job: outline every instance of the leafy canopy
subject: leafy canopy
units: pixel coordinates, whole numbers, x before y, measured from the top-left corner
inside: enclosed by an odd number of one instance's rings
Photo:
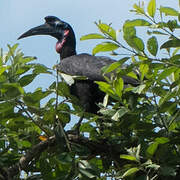
[[[103,82],[96,82],[99,86],[100,90],[106,93],[104,101],[100,103],[100,115],[84,113],[79,105],[78,100],[70,95],[68,85],[58,77],[55,71],[41,64],[36,63],[34,57],[26,57],[18,48],[17,44],[13,46],[8,45],[9,51],[5,54],[1,48],[0,61],[0,179],[7,179],[11,177],[19,179],[68,179],[94,179],[101,180],[110,178],[115,179],[180,179],[180,173],[180,84],[180,41],[178,34],[180,13],[173,7],[167,7],[163,5],[157,8],[156,0],[150,0],[146,8],[143,3],[134,4],[132,12],[139,18],[125,21],[121,31],[115,30],[112,26],[100,21],[96,23],[99,33],[94,33],[83,36],[80,40],[98,39],[102,41],[92,49],[92,54],[103,52],[110,52],[120,60],[102,69],[102,74],[116,71],[115,75]],[[44,73],[49,74],[54,80],[50,86],[45,89],[38,87],[34,90],[28,91],[35,78]],[[83,121],[80,127],[80,137],[72,131],[66,131],[66,125],[73,120],[71,115],[82,116],[83,113],[87,121]],[[127,86],[123,83],[122,75],[127,75],[139,79],[140,85],[136,87]],[[118,33],[123,36],[124,42],[118,42]],[[125,70],[120,68],[125,62],[129,64]],[[114,103],[107,105],[110,98]],[[141,73],[138,77],[135,68]],[[73,109],[68,103],[72,103]]]

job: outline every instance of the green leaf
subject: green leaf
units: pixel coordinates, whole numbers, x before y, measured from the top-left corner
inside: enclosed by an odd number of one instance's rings
[[[5,83],[2,85],[1,92],[6,94],[6,96],[10,98],[18,96],[22,94],[24,94],[24,90],[20,85],[19,83]]]
[[[150,145],[147,149],[146,152],[147,156],[153,156],[157,149],[159,144],[158,142],[155,142],[151,144]]]
[[[89,178],[94,178],[99,176],[99,172],[98,172],[96,167],[91,166],[91,165],[88,161],[84,160],[80,160],[82,161],[79,161],[79,165],[78,170],[84,175]]]
[[[133,91],[135,93],[141,94],[146,87],[146,85],[144,84],[140,85],[139,86],[134,88]]]
[[[142,40],[136,36],[136,30],[135,28],[130,26],[126,26],[126,22],[123,27],[124,37],[124,38],[128,44],[130,46],[135,49],[139,51],[144,51],[144,44]]]
[[[127,37],[128,38],[131,38],[136,36],[136,28],[135,30],[134,26],[126,26],[126,22],[123,26],[123,30],[125,41]]]
[[[129,160],[132,161],[136,161],[137,163],[138,159],[137,161],[136,157],[129,155],[120,155],[120,158],[123,159]]]
[[[143,7],[140,7],[140,5],[134,4],[133,7],[138,14],[145,14],[144,9]]]
[[[11,55],[12,56],[14,56],[15,52],[15,51],[17,48],[19,44],[17,43],[15,44],[11,47],[9,44],[7,45],[9,49],[9,51]]]
[[[97,34],[93,33],[95,34],[90,34],[82,36],[80,39],[80,40],[84,40],[95,39],[106,39],[106,37],[104,37],[104,36],[100,34]]]
[[[147,10],[149,15],[154,18],[156,11],[156,0],[150,0],[149,4],[148,5]]]
[[[169,142],[170,141],[169,138],[163,137],[159,137],[161,138],[156,138],[155,141],[156,142],[159,144],[164,144]]]
[[[99,29],[102,33],[109,36],[114,40],[116,40],[116,32],[111,26],[104,23],[99,22],[101,23],[97,24],[99,23],[95,23]]]
[[[140,67],[139,67],[141,74],[141,80],[143,80],[145,75],[148,73],[149,69],[149,65],[147,64],[140,64]]]
[[[83,132],[90,132],[95,131],[95,127],[93,127],[90,123],[89,125],[89,121],[88,123],[83,123],[80,127],[80,131]]]
[[[17,69],[15,74],[18,75],[24,74],[25,72],[29,71],[32,67],[32,65],[24,65],[19,67],[17,68],[19,69]]]
[[[32,82],[37,75],[35,74],[30,74],[26,75],[19,79],[21,80],[18,81],[19,83],[22,87],[26,86]]]
[[[180,40],[179,39],[175,39],[173,40],[169,40],[162,45],[161,45],[160,49],[166,48],[179,47],[180,47]]]
[[[173,56],[174,56],[179,52],[180,48],[180,47],[179,47],[175,49],[172,55]]]
[[[69,97],[70,95],[70,93],[68,85],[64,82],[59,82],[58,85],[58,94],[61,96]]]
[[[99,86],[99,88],[103,91],[107,93],[114,94],[114,90],[113,92],[111,85],[105,82],[97,81],[96,82]]]
[[[60,154],[59,157],[60,162],[64,164],[71,163],[72,163],[73,159],[70,153],[64,152]]]
[[[27,105],[31,106],[35,106],[39,107],[40,101],[41,100],[46,97],[52,92],[48,91],[42,91],[41,87],[40,89],[39,87],[35,92],[31,93],[30,92],[25,94],[23,98],[25,102],[26,104],[27,102]]]
[[[178,10],[177,12],[175,9],[169,7],[165,7],[161,6],[160,8],[160,12],[165,14],[167,16],[179,16]]]
[[[155,30],[156,31],[149,31],[148,29],[147,34],[149,35],[153,34],[160,35],[167,35],[165,36],[169,35],[166,33]]]
[[[112,116],[117,112],[113,109],[103,108],[102,110],[101,108],[99,112],[104,115],[111,116]],[[115,118],[115,120],[116,120],[116,119]]]
[[[108,73],[113,71],[119,67],[129,59],[131,57],[125,57],[119,60],[120,61],[115,62],[108,66],[103,67],[102,71],[104,72],[102,73]]]
[[[114,88],[116,93],[120,98],[122,96],[122,92],[124,87],[124,83],[122,78],[119,78],[115,80],[114,83]]]
[[[82,174],[91,179],[97,177],[96,175],[92,174],[91,170],[87,169],[85,169],[79,168],[79,170]]]
[[[147,168],[151,168],[157,170],[162,166],[155,164],[150,164],[145,167]]]
[[[143,19],[136,19],[134,20],[127,20],[124,24],[124,25],[127,29],[129,27],[142,26],[149,26],[152,24],[147,21]]]
[[[69,111],[70,113],[70,108],[67,104],[63,103],[59,104],[57,108],[58,114],[58,116],[62,123],[63,122],[65,124],[69,123],[70,121],[70,116]]]
[[[23,140],[21,141],[18,142],[18,143],[21,148],[21,146],[24,147],[28,148],[32,146],[32,145],[29,141]]]
[[[154,56],[158,55],[157,54],[158,48],[158,42],[155,36],[154,36],[150,38],[149,38],[147,42],[147,47],[149,52]]]
[[[132,175],[141,169],[138,168],[136,167],[132,168],[131,168],[126,171],[122,176],[122,178]]]
[[[140,51],[144,51],[144,45],[143,41],[139,38],[138,37],[134,37],[132,40],[133,46],[134,48]]]
[[[34,67],[33,73],[36,74],[44,73],[53,74],[48,70],[50,69],[45,66],[46,65],[40,64],[34,64],[33,69]]]
[[[6,111],[10,113],[14,108],[15,105],[11,102],[11,103],[7,101],[5,102],[1,102],[0,105],[0,113],[2,113],[6,112]]]
[[[119,48],[120,47],[116,44],[111,42],[103,42],[105,43],[98,44],[93,50],[92,54],[94,55],[100,52],[114,51],[115,50]]]
[[[175,54],[177,55],[173,55],[170,59],[171,62],[178,63],[180,62],[180,54]]]
[[[169,20],[167,23],[167,27],[173,32],[175,29],[180,28],[180,27],[177,23],[177,20]]]
[[[28,56],[24,57],[23,58],[21,61],[23,63],[27,63],[33,61],[37,59],[36,57]]]
[[[172,66],[173,67],[170,67],[161,72],[158,77],[157,81],[160,81],[166,78],[170,75],[177,70],[177,68]]]
[[[168,92],[164,95],[162,95],[162,96],[159,100],[159,106],[161,106],[166,102],[170,100],[172,98],[176,96],[176,92],[175,91],[173,92],[170,91]]]
[[[112,117],[112,118],[114,121],[118,121],[119,119],[120,118],[124,115],[129,112],[129,111],[130,110],[125,107],[121,107]]]

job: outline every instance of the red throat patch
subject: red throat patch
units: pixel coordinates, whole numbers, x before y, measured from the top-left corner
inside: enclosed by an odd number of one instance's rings
[[[65,43],[66,39],[65,41],[65,37],[61,42],[59,41],[57,42],[55,48],[57,53],[60,53],[64,43]]]
[[[69,30],[65,30],[64,33],[64,37],[61,42],[59,41],[57,42],[55,48],[57,53],[60,53],[63,46],[66,41],[66,37],[68,36],[69,32]]]

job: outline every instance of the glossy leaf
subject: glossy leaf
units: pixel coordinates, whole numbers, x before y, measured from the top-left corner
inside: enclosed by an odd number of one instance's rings
[[[176,72],[174,71],[178,68],[174,67],[170,67],[162,71],[158,77],[157,81],[161,81],[161,80],[166,78],[174,72]]]
[[[106,34],[112,38],[112,39],[116,40],[116,32],[111,26],[104,23],[99,22],[101,23],[98,24],[97,22],[96,24],[101,32],[106,35]]]
[[[133,89],[133,92],[136,93],[141,94],[146,87],[146,85],[144,84],[141,85]]]
[[[11,47],[9,44],[7,45],[9,49],[9,52],[13,57],[18,46],[18,43],[17,43],[15,44]]]
[[[114,83],[114,88],[116,93],[120,98],[122,96],[122,92],[124,87],[124,83],[122,78],[119,78],[115,80]]]
[[[124,115],[129,112],[129,109],[128,109],[124,107],[123,107],[119,109],[112,117],[113,120],[118,121],[119,119],[120,118]]]
[[[119,48],[120,47],[116,44],[111,42],[105,42],[100,44],[99,44],[94,48],[92,52],[93,54],[94,55],[100,52],[114,51],[115,50]]]
[[[149,156],[153,156],[156,151],[158,147],[159,142],[158,144],[158,142],[155,142],[150,145],[149,146],[146,151],[147,155]]]
[[[122,178],[133,175],[135,173],[140,170],[139,168],[135,167],[133,168],[131,168],[126,171],[123,175]]]
[[[144,51],[144,44],[142,40],[143,39],[137,38],[139,37],[134,37],[132,40],[133,46],[134,48],[140,51]]]
[[[90,34],[82,36],[80,39],[80,40],[84,40],[95,39],[106,39],[106,37],[104,37],[104,36],[100,34],[97,34],[93,33],[95,34]]]
[[[138,14],[145,14],[144,8],[139,5],[135,4],[134,3],[133,7]]]
[[[103,66],[103,73],[107,73],[111,72],[115,70],[127,61],[130,57],[126,57],[119,60],[120,61],[115,62],[108,66],[104,68]]]
[[[123,159],[129,160],[132,161],[137,161],[136,157],[129,155],[120,155],[120,158]]]
[[[160,48],[162,49],[165,48],[180,47],[180,40],[179,39],[175,39],[173,40],[169,40],[162,45],[161,46]]]
[[[169,7],[165,7],[161,6],[160,8],[160,12],[165,14],[167,16],[178,16],[179,15],[178,11],[177,11],[174,9]]]
[[[123,31],[125,39],[128,38],[135,37],[136,35],[136,28],[135,30],[134,26],[126,26],[126,22],[123,27]]]
[[[0,66],[0,75],[2,75],[9,67],[10,66]]]
[[[156,142],[160,144],[164,144],[169,142],[170,141],[169,138],[163,137],[159,137],[161,138],[156,138],[155,141]]]
[[[61,96],[69,97],[70,95],[70,93],[68,85],[64,82],[59,82],[58,85],[58,95]]]
[[[150,0],[148,5],[147,10],[149,15],[154,18],[156,11],[156,0]]]
[[[154,36],[150,38],[149,38],[147,42],[147,47],[149,52],[154,56],[156,56],[158,51],[158,42],[155,36]]]
[[[169,34],[159,31],[155,30],[153,31],[149,31],[148,29],[147,34],[149,35],[154,34],[159,35],[163,35],[167,36]]]
[[[37,75],[35,74],[29,74],[27,75],[26,75],[21,78],[20,78],[19,82],[22,87],[26,86],[32,82],[35,78]]]
[[[20,85],[19,83],[5,83],[2,85],[1,92],[6,94],[7,96],[11,97],[15,97],[19,95],[24,94],[24,90]]]
[[[50,69],[45,66],[46,65],[40,64],[36,64],[32,67],[34,67],[33,73],[35,74],[46,73],[50,74],[52,73],[48,70]]]
[[[107,93],[114,94],[114,92],[111,88],[111,87],[108,83],[104,82],[97,81],[99,82],[95,82],[99,85],[99,88],[103,91]]]
[[[145,76],[148,72],[149,71],[149,67],[148,64],[141,64],[140,67],[141,76],[141,80],[143,80]]]
[[[151,24],[151,23],[143,19],[137,19],[133,20],[129,21],[131,20],[127,20],[124,24],[124,25],[126,28],[129,27],[142,26],[150,26]]]

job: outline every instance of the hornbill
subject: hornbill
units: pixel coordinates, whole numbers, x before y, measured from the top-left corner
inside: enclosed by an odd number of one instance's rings
[[[101,73],[102,66],[103,67],[111,64],[117,61],[111,59],[107,57],[93,56],[85,53],[76,55],[76,41],[74,32],[71,26],[67,23],[54,16],[46,16],[44,24],[33,28],[21,35],[18,39],[20,39],[31,36],[38,35],[49,35],[56,38],[58,40],[56,44],[56,52],[60,54],[60,59],[61,59],[60,63],[56,66],[59,71],[69,75],[78,76],[84,76],[88,78],[85,80],[75,80],[74,84],[70,86],[70,90],[71,94],[76,96],[79,100],[85,112],[89,112],[92,113],[97,114],[99,108],[97,104],[100,102],[102,102],[105,94],[98,89],[98,85],[93,81],[106,81]],[[139,83],[138,80],[127,76],[122,76],[124,84],[130,84],[136,87]]]

